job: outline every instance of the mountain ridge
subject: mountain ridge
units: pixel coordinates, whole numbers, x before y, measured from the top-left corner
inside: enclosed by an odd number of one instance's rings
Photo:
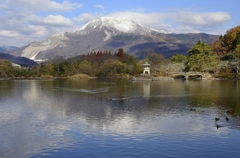
[[[140,57],[142,52],[147,49],[152,49],[158,53],[165,54],[169,57],[175,51],[179,51],[184,54],[184,53],[201,38],[205,43],[211,43],[220,36],[214,35],[210,35],[202,33],[198,34],[174,34],[169,32],[165,30],[157,30],[137,23],[131,20],[111,17],[103,17],[95,19],[89,22],[79,29],[71,32],[63,32],[55,34],[44,40],[40,41],[33,42],[26,46],[10,52],[11,55],[21,56],[29,58],[33,60],[45,60],[51,58],[55,56],[62,56],[66,58],[70,58],[76,56],[88,53],[91,51],[104,50],[108,50],[113,52],[117,51],[120,47],[124,49],[125,53],[126,53]],[[185,48],[181,50],[181,46],[179,45],[184,45]]]
[[[89,22],[79,29],[75,31],[77,32],[79,31],[83,31],[95,29],[99,27],[101,28],[104,27],[108,28],[110,30],[116,30],[121,33],[125,33],[132,34],[130,33],[136,34],[145,35],[150,33],[151,31],[161,33],[171,33],[167,31],[162,29],[163,30],[154,29],[147,26],[142,25],[131,20],[124,18],[106,17],[102,17],[100,18],[94,19]]]
[[[0,46],[0,51],[1,53],[5,53],[5,52],[13,50],[18,49],[18,47],[6,45],[2,46]]]
[[[18,57],[5,53],[0,53],[0,59],[3,59],[11,61],[11,62],[22,66],[29,67],[37,65],[37,63],[32,60],[29,59],[24,57]]]

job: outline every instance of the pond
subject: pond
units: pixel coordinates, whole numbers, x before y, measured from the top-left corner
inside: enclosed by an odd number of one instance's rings
[[[54,80],[0,80],[0,158],[73,158],[77,157],[90,158],[96,157],[103,158],[130,158],[134,157],[143,158],[175,158],[179,157],[190,158],[206,158],[215,157],[222,158],[237,157],[240,153],[240,81],[234,80],[226,81],[198,80],[148,81],[132,81],[121,79],[101,79],[79,80],[56,79]]]

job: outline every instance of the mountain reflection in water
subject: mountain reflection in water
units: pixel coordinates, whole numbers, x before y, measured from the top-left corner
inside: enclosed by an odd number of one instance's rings
[[[193,157],[236,157],[240,152],[238,149],[240,134],[239,130],[240,128],[240,81],[187,81],[177,80],[173,81],[145,82],[133,82],[126,80],[108,80],[94,79],[92,80],[81,80],[77,81],[67,80],[30,80],[0,81],[0,157],[96,157]]]

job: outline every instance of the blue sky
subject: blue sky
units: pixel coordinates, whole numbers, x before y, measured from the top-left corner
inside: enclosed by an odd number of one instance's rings
[[[74,31],[93,19],[103,16],[111,16],[128,18],[142,24],[155,28],[167,30],[174,33],[196,33],[203,32],[213,34],[224,34],[229,29],[240,25],[240,8],[239,10],[240,0],[122,0],[118,1],[100,0],[0,0],[0,46],[4,45],[23,46],[35,41],[40,41],[58,32]]]

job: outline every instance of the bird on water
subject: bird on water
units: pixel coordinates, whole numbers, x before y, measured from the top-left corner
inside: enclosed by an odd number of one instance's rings
[[[226,117],[226,121],[229,121],[229,119],[230,118]]]
[[[190,111],[196,111],[196,109],[190,108]]]

